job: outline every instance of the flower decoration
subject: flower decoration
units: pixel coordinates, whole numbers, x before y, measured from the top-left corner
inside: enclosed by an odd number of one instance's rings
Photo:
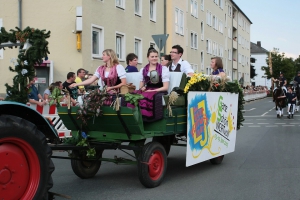
[[[21,73],[23,76],[27,74],[28,72],[28,70],[26,69],[22,69]]]

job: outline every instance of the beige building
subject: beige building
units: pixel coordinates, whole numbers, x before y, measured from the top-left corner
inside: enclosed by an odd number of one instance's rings
[[[244,75],[244,85],[246,82],[250,83],[250,26],[252,23],[233,1],[229,0],[188,0],[184,1],[180,0],[167,0],[167,7],[166,11],[167,21],[166,25],[169,36],[167,42],[166,49],[170,49],[175,44],[180,44],[184,49],[183,59],[188,60],[196,72],[203,72],[207,74],[211,74],[210,62],[212,57],[218,56],[222,58],[225,72],[235,80],[239,80]]]
[[[169,53],[173,45],[178,44],[184,48],[183,59],[188,60],[196,71],[210,74],[210,57],[218,56],[222,57],[225,71],[237,81],[244,75],[245,83],[250,82],[250,26],[251,22],[232,0],[107,0],[95,0],[91,1],[79,0],[51,0],[51,2],[44,0],[32,0],[28,1],[16,0],[0,0],[0,25],[9,30],[17,26],[23,29],[28,26],[35,28],[50,30],[52,36],[48,39],[50,54],[48,67],[53,67],[49,72],[53,72],[51,76],[43,73],[38,74],[42,80],[48,79],[44,86],[40,88],[40,92],[48,84],[54,81],[64,81],[68,72],[83,68],[94,74],[96,67],[102,64],[101,57],[103,50],[110,48],[116,51],[122,65],[126,67],[126,54],[135,52],[139,58],[139,69],[148,63],[146,53],[150,45],[157,47],[151,35],[160,34],[169,34],[166,45],[161,53]],[[0,64],[1,68],[0,89],[0,95],[5,93],[5,83],[11,84],[15,74],[9,71],[8,67],[13,65],[10,59],[17,58],[18,49],[8,49],[4,51],[0,49]],[[233,37],[237,37],[236,42]]]

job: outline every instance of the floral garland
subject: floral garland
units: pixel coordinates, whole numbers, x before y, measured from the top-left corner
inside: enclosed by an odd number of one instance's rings
[[[244,102],[245,102],[242,88],[240,87],[237,81],[233,82],[230,82],[228,78],[224,76],[220,76],[208,75],[200,73],[195,73],[193,76],[188,78],[188,81],[184,89],[184,93],[186,93],[189,91],[201,91],[222,92],[227,92],[239,94],[238,101],[238,110],[237,125],[237,129],[240,129],[240,127],[245,119],[244,119],[242,111],[244,108]]]

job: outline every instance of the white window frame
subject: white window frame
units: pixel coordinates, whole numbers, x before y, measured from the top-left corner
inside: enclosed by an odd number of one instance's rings
[[[199,0],[201,1],[200,6],[201,10],[204,11],[204,0]]]
[[[142,64],[141,63],[143,62],[142,57],[143,59],[143,52],[142,43],[142,39],[137,37],[134,37],[134,51],[135,53],[138,57],[138,63]],[[137,44],[138,50],[137,52],[136,48],[136,44]]]
[[[92,24],[91,27],[91,50],[92,58],[98,59],[102,59],[102,53],[104,49],[104,28],[101,26],[97,26],[99,25]],[[93,43],[93,32],[96,31],[98,32],[98,52],[99,50],[98,54],[95,54],[93,51],[94,44]]]
[[[115,3],[116,7],[123,9],[125,9],[125,0],[116,0]]]
[[[232,6],[230,5],[228,5],[228,15],[231,19],[232,15]]]
[[[135,0],[135,15],[142,16],[142,0]],[[138,12],[137,9],[137,5],[138,7]],[[137,4],[138,2],[138,6]]]
[[[202,50],[200,53],[200,59],[201,67],[201,71],[204,72],[204,53]]]
[[[195,31],[191,31],[191,43],[190,44],[192,49],[198,49],[198,35]]]
[[[203,42],[204,38],[204,23],[202,20],[200,25],[201,27],[200,26],[201,29],[201,39]]]
[[[149,3],[149,17],[150,21],[156,22],[156,0],[150,0]],[[154,16],[151,16],[151,1],[152,3],[152,15]]]
[[[177,33],[181,35],[184,35],[184,14],[183,10],[179,9],[180,8],[175,8],[175,33]]]
[[[223,24],[222,20],[219,19],[219,21],[218,28],[219,32],[223,34]]]
[[[212,43],[211,39],[206,39],[206,51],[208,54],[212,54]]]
[[[117,32],[116,30],[115,35],[115,42],[117,43],[115,43],[117,58],[118,56],[119,61],[125,61],[126,58],[125,53],[126,46],[124,45],[126,45],[125,42],[126,41],[125,38],[125,33]],[[117,39],[117,38],[121,38],[120,43],[120,48],[118,48]]]
[[[198,18],[198,2],[195,0],[190,0],[191,7],[190,5],[191,9],[191,15],[195,17],[196,18]]]
[[[228,49],[228,60],[231,61],[232,59],[232,49]]]
[[[222,10],[224,9],[224,0],[219,0],[219,5]]]

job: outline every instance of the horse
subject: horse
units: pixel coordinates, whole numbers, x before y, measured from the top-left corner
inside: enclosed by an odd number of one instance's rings
[[[284,92],[282,88],[281,86],[280,88],[279,81],[276,81],[274,82],[277,88],[273,93],[273,97],[275,104],[276,111],[277,115],[277,118],[281,118],[283,115],[283,109],[285,106],[286,97],[281,97],[286,95],[284,93]]]

